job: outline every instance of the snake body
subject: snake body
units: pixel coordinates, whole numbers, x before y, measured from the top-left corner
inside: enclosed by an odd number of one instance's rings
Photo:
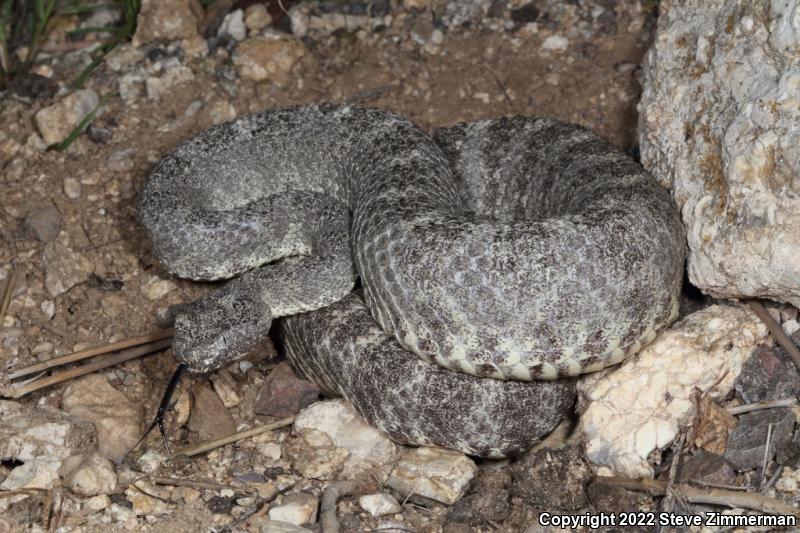
[[[271,109],[216,126],[180,144],[155,167],[142,192],[138,212],[158,258],[174,275],[194,279],[236,278],[220,290],[183,308],[176,318],[175,354],[194,371],[208,371],[240,356],[265,335],[273,318],[294,315],[281,327],[293,365],[327,390],[347,396],[369,420],[402,441],[437,444],[491,457],[515,453],[553,428],[571,402],[572,380],[539,381],[599,370],[636,352],[675,319],[685,253],[683,231],[673,200],[640,166],[588,130],[552,119],[516,117],[476,122],[436,131],[433,139],[407,120],[383,110],[329,105]],[[363,295],[350,295],[359,278]]]

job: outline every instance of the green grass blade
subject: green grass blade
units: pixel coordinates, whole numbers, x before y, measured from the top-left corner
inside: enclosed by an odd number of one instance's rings
[[[53,149],[60,151],[66,150],[83,132],[85,128],[91,121],[102,106],[106,104],[111,98],[119,94],[118,92],[113,92],[102,97],[96,107],[86,115],[62,142],[55,145]]]

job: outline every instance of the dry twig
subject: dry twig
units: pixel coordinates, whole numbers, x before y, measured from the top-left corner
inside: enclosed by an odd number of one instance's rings
[[[219,447],[275,429],[291,425],[294,421],[294,417],[286,417],[275,422],[263,425],[247,430],[238,432],[222,438],[209,441],[179,450],[174,455],[183,455],[189,457],[203,453]]]
[[[778,343],[790,356],[800,371],[800,351],[790,338],[785,333],[781,327],[769,313],[760,301],[756,300],[749,300],[748,305],[754,312],[766,325],[770,333]]]
[[[758,493],[742,492],[720,489],[701,489],[684,484],[674,487],[688,502],[724,506],[732,508],[740,508],[754,510],[776,515],[792,515],[800,518],[800,509],[775,498],[766,497]],[[664,496],[666,489],[666,483],[658,480],[645,479],[637,480],[619,477],[596,477],[598,482],[633,490],[645,492],[653,496]]]
[[[337,508],[337,502],[340,497],[371,492],[378,490],[377,484],[371,480],[340,480],[331,484],[324,490],[320,506],[320,521],[322,529],[322,533],[339,533],[339,527],[336,510]]]
[[[10,384],[0,386],[0,396],[15,398],[20,398],[32,392],[51,385],[59,383],[90,373],[151,353],[161,350],[170,346],[173,340],[169,338],[132,348],[87,364],[26,383]]]
[[[726,408],[727,412],[733,415],[738,415],[757,410],[769,409],[777,407],[790,407],[798,405],[798,398],[785,398],[783,399],[771,400],[736,406]]]

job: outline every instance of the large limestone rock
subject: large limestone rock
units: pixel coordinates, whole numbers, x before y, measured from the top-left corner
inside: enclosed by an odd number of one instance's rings
[[[641,161],[674,194],[686,225],[690,250],[688,265],[690,280],[705,292],[720,297],[762,296],[800,306],[800,183],[800,57],[800,0],[778,0],[755,2],[748,0],[668,0],[661,2],[657,36],[644,64],[644,91],[640,107]]]

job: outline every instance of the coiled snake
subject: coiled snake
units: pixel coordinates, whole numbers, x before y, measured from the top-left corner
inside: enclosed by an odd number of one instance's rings
[[[295,368],[330,392],[345,395],[371,421],[399,441],[442,445],[493,458],[518,452],[551,430],[573,402],[574,380],[561,378],[601,369],[633,354],[675,319],[685,251],[683,231],[673,199],[637,164],[586,129],[547,118],[507,118],[464,124],[436,131],[432,139],[407,120],[382,110],[330,105],[272,109],[215,126],[182,143],[156,165],[140,196],[139,213],[156,255],[170,272],[184,278],[210,280],[239,276],[212,295],[184,307],[176,316],[176,356],[196,372],[210,371],[240,356],[266,335],[273,318],[293,315],[280,326],[287,352]],[[352,292],[358,278],[362,290]]]

